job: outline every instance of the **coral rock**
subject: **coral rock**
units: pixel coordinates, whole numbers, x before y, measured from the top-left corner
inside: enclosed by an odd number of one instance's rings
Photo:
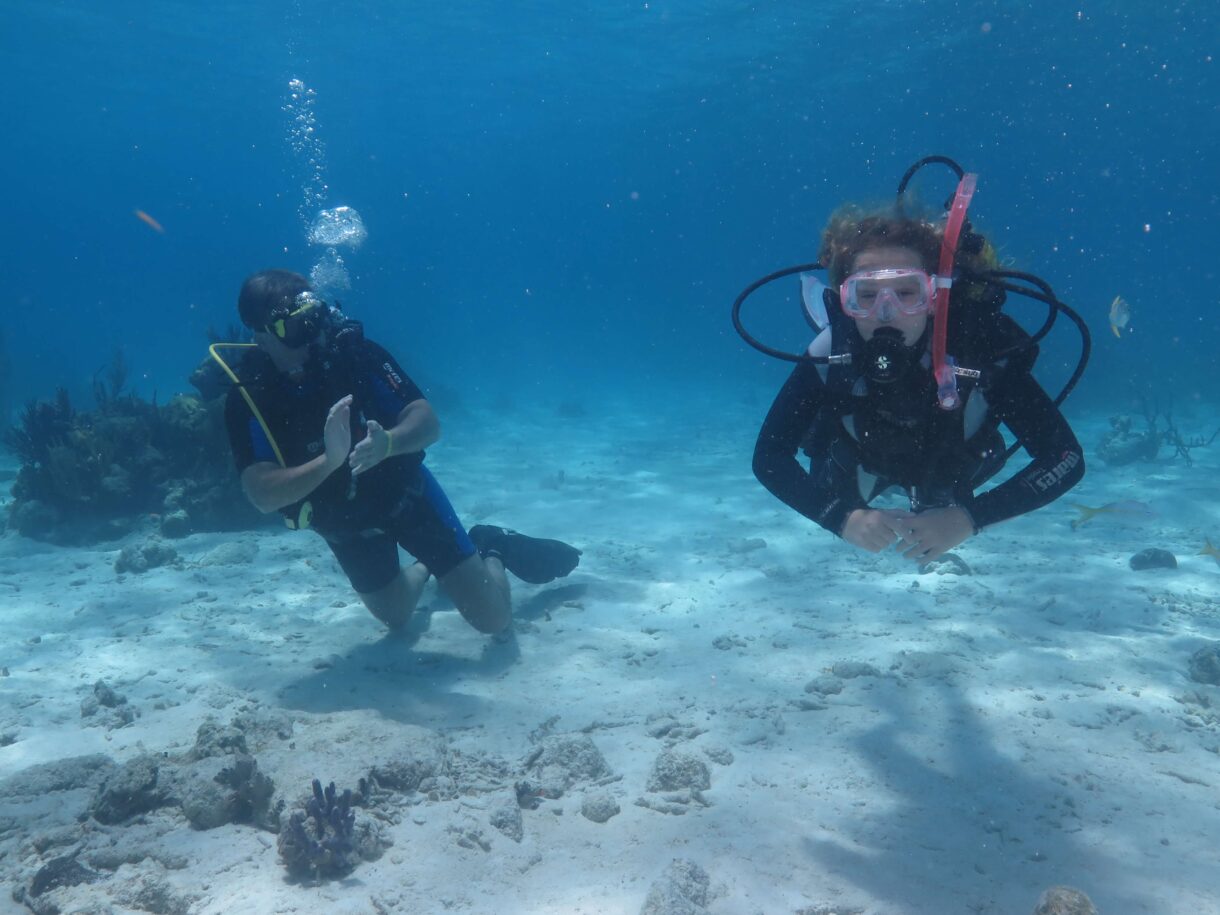
[[[1191,679],[1197,682],[1215,685],[1220,685],[1220,643],[1212,643],[1194,652],[1189,661],[1189,671]]]
[[[655,761],[647,785],[647,790],[651,792],[679,791],[684,789],[705,790],[710,788],[710,772],[707,765],[699,758],[680,751],[668,750],[662,752]]]
[[[90,810],[91,815],[101,823],[116,824],[138,814],[153,810],[168,803],[170,790],[160,779],[160,766],[156,757],[145,755],[136,758],[121,766],[104,780],[98,789]]]
[[[1162,568],[1167,569],[1177,569],[1176,557],[1170,551],[1154,548],[1147,548],[1130,557],[1129,566],[1132,570],[1139,571]]]
[[[709,895],[710,877],[702,868],[689,860],[675,859],[660,878],[652,885],[639,915],[700,915],[706,911]]]
[[[1035,910],[1033,915],[1098,915],[1098,911],[1087,895],[1080,891],[1070,887],[1062,886],[1056,886],[1045,891],[1042,895]]]

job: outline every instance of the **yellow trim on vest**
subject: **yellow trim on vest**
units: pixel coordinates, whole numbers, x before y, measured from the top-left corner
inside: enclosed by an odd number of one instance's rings
[[[236,374],[217,352],[218,348],[229,348],[246,349],[257,348],[257,344],[225,343],[214,343],[209,346],[209,354],[222,368],[238,389],[253,415],[263,430],[280,466],[287,469],[287,464],[267,422],[251,396]],[[312,504],[306,500],[301,506],[296,520],[285,516],[285,523],[291,529],[296,530],[309,528],[313,513]]]
[[[287,464],[267,423],[248,391],[230,367],[217,352],[220,347],[246,349],[257,348],[257,344],[223,343],[214,343],[209,346],[209,352],[213,359],[220,365],[236,386],[252,412],[253,416],[263,429],[281,467],[287,468]]]

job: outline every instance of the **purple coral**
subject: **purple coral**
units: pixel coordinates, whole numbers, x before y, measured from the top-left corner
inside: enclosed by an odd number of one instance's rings
[[[355,813],[352,807],[353,796],[350,788],[339,795],[333,782],[324,789],[316,778],[312,783],[313,797],[306,802],[304,809],[294,812],[280,833],[278,848],[282,861],[293,876],[317,879],[345,874],[354,868],[360,859],[355,840]]]

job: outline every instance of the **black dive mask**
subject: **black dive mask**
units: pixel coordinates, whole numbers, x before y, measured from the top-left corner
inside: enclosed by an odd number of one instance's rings
[[[924,336],[913,346],[906,346],[902,331],[894,327],[883,326],[876,329],[869,340],[864,342],[859,354],[859,364],[862,372],[869,381],[881,385],[889,385],[906,376],[911,369],[919,363],[923,348],[918,344],[923,342]]]
[[[291,306],[271,315],[263,330],[274,336],[291,349],[297,349],[315,341],[325,321],[327,307],[325,303],[311,292],[304,292],[298,296]]]

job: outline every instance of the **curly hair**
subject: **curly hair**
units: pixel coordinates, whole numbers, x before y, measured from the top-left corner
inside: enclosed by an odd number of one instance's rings
[[[837,287],[851,272],[857,256],[867,249],[882,247],[900,247],[916,251],[926,271],[933,274],[938,266],[942,236],[938,227],[922,219],[900,215],[892,211],[868,212],[854,205],[847,205],[835,210],[823,231],[818,258],[829,272],[832,287]]]
[[[851,204],[838,208],[831,216],[822,234],[818,258],[828,271],[832,288],[837,286],[851,273],[857,257],[865,250],[880,247],[902,247],[916,251],[926,271],[933,274],[938,270],[944,225],[924,218],[899,213],[893,209],[869,210]],[[968,232],[962,236],[955,258],[956,265],[965,277],[975,277],[998,266],[998,256],[992,244],[977,233]],[[972,299],[980,293],[972,288],[965,296]]]

